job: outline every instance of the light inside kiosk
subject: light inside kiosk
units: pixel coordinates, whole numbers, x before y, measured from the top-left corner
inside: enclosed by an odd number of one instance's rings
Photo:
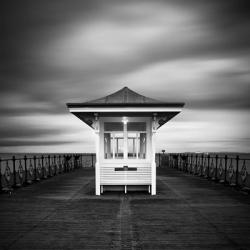
[[[123,117],[122,120],[123,124],[127,124],[128,122],[128,118],[127,117]]]

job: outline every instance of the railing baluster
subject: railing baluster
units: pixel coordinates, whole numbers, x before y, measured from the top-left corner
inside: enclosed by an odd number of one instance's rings
[[[44,161],[44,157],[45,156],[41,155],[41,164],[42,172],[41,176],[42,174],[41,178],[44,178],[45,174],[45,170]]]
[[[218,156],[217,154],[215,159],[216,159],[215,175],[215,181],[217,181],[217,175],[218,161]]]
[[[236,186],[238,186],[238,180],[239,166],[239,155],[237,155],[236,158],[236,184],[235,182]]]
[[[200,169],[199,173],[200,171],[199,175],[202,176],[204,171],[203,168],[204,170],[204,157],[205,159],[204,154],[202,154],[201,159]]]
[[[228,157],[229,156],[225,155],[225,163],[224,176],[224,182],[226,185],[227,181],[227,161]]]
[[[25,183],[26,185],[28,181],[27,178],[27,157],[25,154],[24,158],[24,162],[25,172]]]
[[[209,179],[210,163],[210,155],[208,155],[207,158],[207,178]]]
[[[195,175],[197,167],[198,161],[198,156],[196,153],[194,156],[194,162],[193,171],[193,175]]]
[[[51,176],[51,168],[50,155],[48,155],[48,176]]]
[[[16,185],[16,169],[15,164],[16,160],[14,155],[12,158],[13,164],[13,187],[17,186]]]
[[[36,156],[33,157],[34,169],[34,180],[37,180],[37,174],[36,161]]]
[[[54,155],[54,175],[57,175],[57,168],[56,159],[56,155]]]

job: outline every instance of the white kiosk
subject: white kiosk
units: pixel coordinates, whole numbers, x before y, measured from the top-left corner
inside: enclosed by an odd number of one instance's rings
[[[96,162],[95,169],[96,195],[99,195],[106,190],[117,190],[121,189],[127,192],[127,190],[136,190],[147,189],[152,195],[156,195],[156,175],[155,152],[155,136],[156,130],[180,112],[185,103],[167,103],[158,101],[141,95],[133,91],[126,87],[120,90],[103,98],[83,103],[67,103],[69,111],[95,130],[96,138]]]

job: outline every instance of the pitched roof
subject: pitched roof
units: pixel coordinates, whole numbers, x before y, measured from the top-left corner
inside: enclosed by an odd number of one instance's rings
[[[101,98],[87,102],[90,103],[107,103],[105,104],[114,103],[122,103],[126,104],[131,103],[158,103],[160,102],[154,99],[150,98],[149,98],[139,94],[134,91],[133,91],[127,87],[124,87],[116,92]]]
[[[67,103],[68,108],[69,107],[77,107],[96,106],[164,106],[175,107],[184,106],[184,103],[168,103],[159,101],[142,95],[134,91],[133,91],[127,87],[125,87],[111,94],[104,97],[86,102],[80,103]]]
[[[127,116],[146,117],[144,116],[151,117],[157,113],[159,128],[161,126],[171,119],[180,112],[185,103],[171,103],[163,102],[150,98],[146,97],[135,92],[131,90],[127,87],[125,87],[114,93],[104,97],[90,101],[81,103],[67,103],[68,110],[91,127],[94,128],[93,126],[97,113],[99,117],[100,116],[113,117]]]

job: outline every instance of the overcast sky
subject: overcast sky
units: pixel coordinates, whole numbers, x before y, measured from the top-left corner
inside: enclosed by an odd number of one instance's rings
[[[158,131],[157,150],[165,149],[170,152],[195,151],[228,151],[249,152],[250,145],[249,116],[250,102],[250,1],[234,0],[209,1],[205,0],[132,1],[54,0],[24,0],[20,1],[6,1],[1,6],[1,34],[0,111],[1,115],[0,130],[0,152],[94,152],[94,137],[90,129],[82,122],[68,112],[65,102],[86,101],[104,96],[126,86],[143,95],[168,102],[174,101],[187,103],[184,110],[177,116]]]

